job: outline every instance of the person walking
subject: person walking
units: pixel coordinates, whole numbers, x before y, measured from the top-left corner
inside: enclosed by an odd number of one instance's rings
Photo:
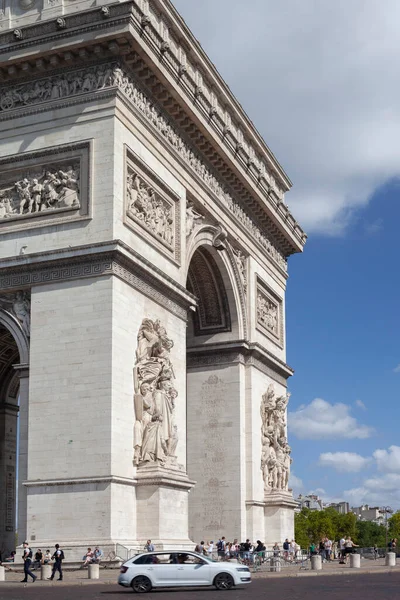
[[[62,549],[61,550],[59,544],[55,544],[55,551],[51,559],[55,561],[52,570],[52,574],[50,578],[47,579],[52,580],[53,580],[56,572],[58,571],[59,575],[58,581],[63,581],[62,562],[65,558],[64,553]]]
[[[32,561],[32,550],[31,550],[27,541],[25,541],[23,545],[23,553],[22,557],[24,562],[24,579],[20,582],[27,582],[28,580],[28,575],[32,578],[32,582],[35,582],[37,578],[31,571],[30,569]]]

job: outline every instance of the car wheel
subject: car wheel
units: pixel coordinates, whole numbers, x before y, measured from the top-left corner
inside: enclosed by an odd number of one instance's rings
[[[135,593],[146,593],[151,591],[152,587],[151,581],[146,577],[144,576],[138,576],[133,579],[133,580],[131,584],[132,588]]]
[[[234,581],[232,577],[229,573],[220,573],[215,577],[214,581],[214,584],[217,590],[228,590],[232,588],[234,584]]]

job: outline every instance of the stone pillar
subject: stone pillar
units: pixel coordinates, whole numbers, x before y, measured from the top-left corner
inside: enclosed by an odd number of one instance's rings
[[[91,579],[99,579],[99,564],[89,564],[88,567],[88,578]]]
[[[281,490],[271,490],[270,493],[266,492],[264,498],[264,511],[266,543],[271,546],[276,540],[293,539],[294,535],[294,510],[296,504],[293,498],[292,492]]]
[[[15,548],[16,499],[16,474],[17,422],[18,406],[7,403],[0,406],[0,504],[0,539],[4,554],[7,554]]]
[[[46,580],[51,577],[52,569],[51,565],[49,564],[44,564],[46,565],[41,565],[41,580]]]
[[[27,530],[27,490],[24,483],[28,478],[28,436],[29,414],[29,365],[20,364],[14,368],[18,371],[20,384],[19,391],[20,400],[19,405],[19,457],[18,500],[18,544],[21,545],[25,539],[28,539]]]
[[[188,493],[194,485],[183,470],[167,468],[152,464],[138,468],[136,476],[137,482],[136,486],[137,498],[137,536],[139,540],[151,539],[158,549],[161,546],[167,547],[171,545],[177,546],[192,547],[193,543],[188,538]]]
[[[225,535],[228,540],[246,539],[246,448],[244,432],[245,422],[245,381],[244,366],[239,363],[235,364],[229,354],[226,358],[226,364],[219,365],[218,361],[224,358],[222,348],[215,353],[214,360],[215,366],[210,367],[210,362],[205,360],[202,367],[202,356],[188,353],[187,397],[188,476],[197,482],[189,497],[189,535],[192,540],[210,540],[219,535]]]
[[[281,562],[279,557],[271,557],[270,560],[270,572],[280,572],[281,570]]]
[[[314,570],[322,570],[322,559],[320,555],[316,555],[311,557],[311,569]]]
[[[385,561],[385,565],[391,567],[397,566],[396,565],[396,553],[394,552],[389,552],[386,554]]]
[[[0,566],[0,582],[3,581],[5,581],[5,568],[2,566]]]
[[[353,554],[350,554],[350,568],[360,568],[360,555],[357,553]]]

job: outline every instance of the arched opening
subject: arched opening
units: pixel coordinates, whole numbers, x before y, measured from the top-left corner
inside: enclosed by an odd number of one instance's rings
[[[242,501],[239,475],[244,454],[241,447],[243,420],[242,395],[244,383],[243,365],[237,359],[237,342],[241,339],[242,329],[238,298],[239,294],[233,265],[225,245],[217,249],[210,240],[195,247],[188,267],[187,288],[197,299],[197,308],[189,318],[187,330],[187,469],[189,477],[197,483],[189,495],[189,535],[192,540],[211,539],[219,532],[237,537],[243,529],[240,506]]]
[[[3,560],[15,547],[16,539],[17,509],[17,479],[18,467],[17,448],[19,400],[19,377],[13,365],[21,363],[17,344],[11,332],[0,321],[0,549]]]

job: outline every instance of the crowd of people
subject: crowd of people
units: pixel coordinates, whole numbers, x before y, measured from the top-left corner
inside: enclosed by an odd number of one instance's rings
[[[54,553],[48,549],[43,552],[39,547],[34,554],[28,542],[26,540],[23,545],[23,551],[22,556],[24,568],[24,578],[22,582],[28,582],[28,576],[34,583],[38,577],[32,572],[39,569],[44,565],[51,565],[52,568],[51,575],[48,579],[52,581],[58,572],[58,581],[63,581],[63,576],[62,563],[65,558],[64,551],[61,549],[59,544],[56,543]],[[97,545],[93,551],[89,546],[82,560],[81,569],[91,564],[99,564],[104,556],[102,551]],[[7,563],[11,563],[15,562],[16,552],[12,551],[9,556],[0,562]]]

